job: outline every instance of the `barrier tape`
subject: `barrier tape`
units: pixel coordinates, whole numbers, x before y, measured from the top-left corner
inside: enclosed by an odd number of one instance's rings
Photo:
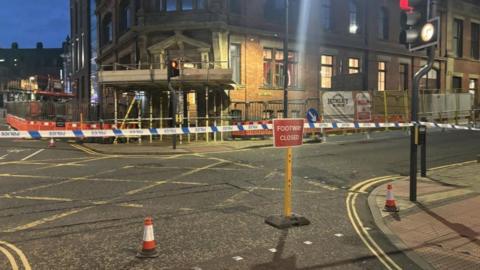
[[[5,138],[26,138],[30,139],[53,138],[91,138],[114,137],[124,137],[166,135],[181,135],[196,134],[245,131],[266,130],[273,130],[273,124],[259,124],[245,125],[237,124],[239,125],[227,126],[194,127],[151,129],[131,129],[95,130],[52,130],[18,131],[0,131],[0,139]],[[337,123],[306,123],[304,127],[306,129],[358,129],[381,128],[400,128],[413,126],[413,123]],[[433,123],[427,122],[419,122],[419,124],[434,128],[465,130],[480,131],[480,128],[475,128],[457,125]]]

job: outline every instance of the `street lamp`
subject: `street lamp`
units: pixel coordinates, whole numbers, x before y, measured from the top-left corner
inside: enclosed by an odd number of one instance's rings
[[[283,118],[288,118],[288,87],[289,83],[288,72],[288,53],[289,25],[289,0],[285,0],[285,24],[284,45],[284,68],[283,72],[284,84],[284,95],[283,114]]]

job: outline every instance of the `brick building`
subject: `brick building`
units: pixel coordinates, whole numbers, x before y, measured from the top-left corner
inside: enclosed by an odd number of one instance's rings
[[[197,112],[198,116],[217,115],[227,107],[245,118],[254,103],[260,106],[254,113],[257,118],[268,118],[281,113],[283,74],[283,26],[284,0],[141,0],[135,1],[121,0],[97,1],[99,40],[98,62],[102,67],[99,77],[103,86],[102,95],[106,115],[109,107],[118,103],[119,98],[112,104],[112,97],[128,90],[145,90],[153,103],[155,116],[168,107],[165,68],[163,64],[168,54],[173,58],[180,59],[197,71],[187,71],[178,86],[190,92],[183,97],[184,112],[192,110]],[[291,103],[289,114],[293,116],[302,115],[306,106],[320,107],[322,93],[333,91],[369,91],[374,94],[386,91],[407,95],[411,87],[411,76],[427,61],[423,53],[410,53],[399,43],[400,25],[400,12],[397,1],[383,0],[328,0],[308,1],[290,0],[290,36],[288,72],[290,78],[289,99]],[[437,93],[472,90],[478,93],[478,76],[480,68],[478,58],[478,26],[480,2],[476,0],[442,0],[440,9],[443,33],[434,68],[420,83],[424,92]],[[454,54],[455,50],[462,50],[462,54]],[[274,105],[266,107],[266,102]]]

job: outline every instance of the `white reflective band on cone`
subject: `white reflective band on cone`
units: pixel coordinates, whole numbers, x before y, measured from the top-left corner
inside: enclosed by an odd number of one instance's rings
[[[154,236],[153,227],[152,225],[149,225],[145,226],[145,227],[143,239],[145,241],[154,241]]]

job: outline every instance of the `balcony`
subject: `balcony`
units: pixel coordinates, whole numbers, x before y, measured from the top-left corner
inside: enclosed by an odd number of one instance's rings
[[[116,64],[102,66],[98,74],[99,83],[105,86],[110,86],[124,88],[156,88],[161,87],[166,89],[167,85],[167,70],[159,64]],[[190,62],[181,64],[180,76],[172,78],[172,85],[179,87],[193,89],[203,88],[207,86],[211,88],[232,89],[233,82],[232,79],[232,69],[223,68],[227,63],[215,63],[209,62],[195,63]]]

